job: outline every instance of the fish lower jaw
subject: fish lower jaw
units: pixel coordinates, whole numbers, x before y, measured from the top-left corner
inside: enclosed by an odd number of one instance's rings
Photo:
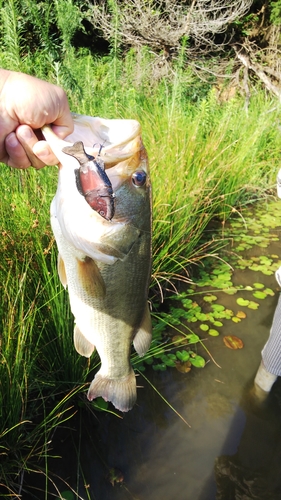
[[[101,396],[105,401],[111,402],[115,407],[117,409],[123,412],[127,412],[132,408],[136,401],[137,396],[136,389],[136,380],[134,372],[132,368],[128,376],[116,378],[111,378],[98,372],[92,382],[88,391],[87,397],[89,401]]]

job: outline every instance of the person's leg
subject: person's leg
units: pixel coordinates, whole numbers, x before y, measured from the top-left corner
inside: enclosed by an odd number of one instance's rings
[[[275,312],[269,338],[262,351],[262,360],[255,378],[255,384],[259,386],[263,391],[269,392],[277,377],[281,375],[281,295],[275,310]]]

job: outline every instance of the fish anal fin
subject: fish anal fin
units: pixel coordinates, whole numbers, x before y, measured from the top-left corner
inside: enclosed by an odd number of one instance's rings
[[[151,317],[148,305],[147,306],[144,313],[144,314],[141,325],[134,338],[133,343],[135,349],[139,356],[143,356],[146,353],[150,346],[152,337],[152,330]]]
[[[58,254],[58,259],[57,266],[59,278],[65,289],[67,285],[67,278],[66,274],[65,265],[63,260],[60,254]]]
[[[82,287],[87,294],[93,297],[97,297],[101,298],[105,296],[106,289],[104,281],[102,276],[95,262],[90,257],[86,257],[83,261],[77,259],[77,266],[78,278]]]
[[[79,354],[88,358],[90,357],[95,349],[95,346],[90,342],[86,339],[86,338],[82,333],[77,325],[75,325],[74,330],[74,345],[76,350]]]
[[[137,394],[136,393],[136,377],[132,368],[131,371],[126,377],[113,379],[102,375],[98,372],[92,382],[88,391],[87,398],[91,401],[100,396],[106,401],[111,402],[115,407],[117,409],[123,412],[127,412],[132,408],[136,401]]]

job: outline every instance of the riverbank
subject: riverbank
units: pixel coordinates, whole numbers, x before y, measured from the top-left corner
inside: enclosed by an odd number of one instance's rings
[[[274,189],[280,153],[279,108],[268,96],[257,92],[252,97],[249,108],[245,111],[243,98],[238,96],[225,103],[218,102],[215,90],[209,87],[200,88],[193,75],[175,71],[174,80],[162,80],[152,84],[148,74],[139,70],[146,67],[147,59],[137,60],[129,53],[121,60],[114,58],[96,58],[85,52],[70,51],[66,60],[54,70],[48,63],[44,54],[35,61],[34,54],[27,54],[20,71],[33,68],[37,75],[64,86],[68,95],[72,111],[111,118],[133,118],[139,120],[142,126],[144,142],[149,154],[154,196],[153,272],[150,296],[154,310],[179,276],[190,284],[189,265],[205,263],[207,256],[215,256],[225,244],[224,235],[225,223],[231,216],[241,212],[246,205],[270,197]],[[7,495],[11,493],[16,497],[21,494],[26,474],[33,468],[48,477],[47,445],[56,429],[75,412],[77,401],[83,400],[87,381],[97,365],[98,359],[94,357],[90,364],[75,354],[72,341],[73,321],[65,295],[57,276],[56,266],[57,256],[49,221],[49,207],[56,188],[57,172],[56,167],[46,168],[41,171],[15,171],[2,164],[0,173],[1,199],[1,243],[0,277],[3,291],[0,309],[2,328],[0,378],[1,382],[0,403],[0,432],[4,455],[0,465],[1,482]],[[205,232],[215,217],[222,230],[214,236]],[[193,87],[194,91],[192,99],[189,91]]]

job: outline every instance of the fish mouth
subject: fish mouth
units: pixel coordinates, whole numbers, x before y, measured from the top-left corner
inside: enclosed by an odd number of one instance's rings
[[[118,191],[123,184],[130,181],[140,162],[146,163],[147,158],[144,152],[140,134],[140,124],[134,120],[110,120],[73,114],[74,132],[63,140],[58,138],[50,126],[42,126],[42,133],[60,162],[61,166],[65,164],[65,154],[70,156],[75,160],[70,163],[74,178],[72,187],[81,195],[92,210],[108,222],[121,218],[118,208]]]
[[[79,170],[75,170],[76,179],[76,183],[79,193],[83,195],[85,199],[92,209],[96,211],[100,216],[109,221],[113,218],[115,211],[115,195],[111,187],[105,186],[99,189],[81,190],[81,179],[79,174]]]
[[[110,179],[109,178],[105,171],[104,163],[100,155],[95,157],[86,153],[83,142],[79,141],[73,144],[73,146],[67,146],[62,149],[63,152],[75,158],[79,163],[79,168],[75,170],[76,186],[79,192],[85,199],[92,209],[96,211],[100,216],[109,221],[114,217],[115,209],[115,196]]]

